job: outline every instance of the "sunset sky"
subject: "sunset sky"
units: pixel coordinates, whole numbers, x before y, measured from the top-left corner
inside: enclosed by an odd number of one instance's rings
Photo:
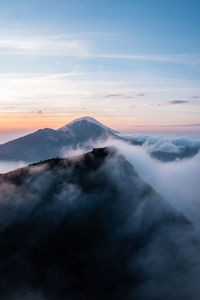
[[[161,131],[174,131],[178,129],[184,131],[199,131],[200,125],[200,0],[194,0],[84,0],[8,0],[0,2],[0,143],[43,127],[57,128],[76,118],[89,115],[115,129],[127,132],[148,131],[154,130]]]

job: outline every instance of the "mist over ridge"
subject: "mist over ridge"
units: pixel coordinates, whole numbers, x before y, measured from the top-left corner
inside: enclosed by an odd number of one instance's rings
[[[72,123],[56,131],[51,129],[40,130],[21,139],[8,143],[10,145],[16,144],[19,150],[10,152],[32,157],[27,149],[37,149],[39,157],[49,157],[46,161],[35,162],[37,155],[31,162],[14,162],[14,171],[6,173],[6,161],[4,161],[4,174],[0,174],[0,266],[0,297],[4,300],[39,300],[63,300],[67,298],[75,300],[103,299],[136,300],[174,299],[179,300],[193,299],[198,300],[199,291],[200,263],[199,254],[200,248],[200,213],[199,209],[200,181],[200,168],[199,139],[187,137],[155,137],[140,135],[125,137],[110,130],[87,117]],[[66,144],[59,144],[59,138],[64,138]],[[29,148],[23,148],[24,142]],[[94,148],[91,152],[87,151]]]
[[[200,263],[199,256],[200,242],[191,221],[166,200],[157,193],[137,175],[137,171],[116,148],[98,148],[87,154],[65,159],[53,159],[26,167],[0,176],[0,262],[1,266],[0,275],[0,294],[2,299],[43,299],[47,300],[62,299],[129,299],[149,300],[174,298],[179,300],[191,298],[198,300]],[[189,278],[193,280],[191,284]]]
[[[196,0],[125,0],[7,0],[0,3],[0,300],[200,300],[200,16],[200,1]]]

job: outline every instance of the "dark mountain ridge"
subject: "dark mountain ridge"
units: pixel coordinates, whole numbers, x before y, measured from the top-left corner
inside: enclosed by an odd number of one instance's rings
[[[194,280],[192,287],[185,284],[185,277],[193,278],[193,256],[196,264],[199,251],[199,244],[193,235],[192,226],[182,215],[177,212],[149,186],[139,178],[133,168],[122,155],[112,148],[96,149],[82,156],[65,159],[56,158],[35,164],[0,176],[0,298],[4,300],[29,299],[57,299],[90,300],[115,299],[122,300],[189,299],[198,299],[193,296],[198,294],[199,284]],[[181,246],[185,244],[195,250],[192,256],[188,256],[187,251]],[[181,289],[174,288],[181,285]],[[179,276],[184,272],[185,276]]]

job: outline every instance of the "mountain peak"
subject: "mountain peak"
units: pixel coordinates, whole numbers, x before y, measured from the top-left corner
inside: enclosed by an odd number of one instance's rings
[[[86,116],[69,123],[57,130],[49,129],[48,128],[39,130],[35,132],[20,138],[1,145],[0,146],[0,160],[18,161],[35,162],[58,156],[63,155],[63,151],[67,149],[75,149],[80,147],[90,149],[97,140],[105,141],[109,137],[115,138],[119,138],[115,133],[115,131],[102,124],[93,118]]]
[[[84,116],[86,117],[78,118],[67,124],[58,129],[58,131],[67,131],[70,127],[76,123],[77,123],[85,121],[96,125],[107,130],[111,131],[113,133],[118,133],[118,132],[104,125],[92,117],[88,116]]]

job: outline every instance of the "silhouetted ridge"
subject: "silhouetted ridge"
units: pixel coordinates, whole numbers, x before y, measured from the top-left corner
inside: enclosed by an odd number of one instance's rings
[[[192,227],[187,220],[173,209],[148,185],[139,178],[133,168],[120,153],[113,148],[99,148],[80,156],[64,159],[57,158],[38,163],[0,176],[0,298],[4,300],[26,299],[63,300],[67,299],[80,300],[100,300],[104,299],[113,300],[150,300],[159,299],[166,300],[170,299],[183,300],[185,292],[183,282],[183,277],[178,275],[183,271],[188,276],[193,276],[192,271],[188,266],[188,255],[182,247],[187,236],[187,245],[195,245],[199,254],[199,245],[191,232]],[[175,290],[176,285],[184,288]]]

